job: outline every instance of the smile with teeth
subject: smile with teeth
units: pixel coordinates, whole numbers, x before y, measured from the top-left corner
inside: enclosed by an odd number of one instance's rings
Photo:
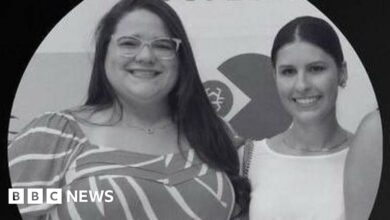
[[[314,96],[310,97],[296,98],[293,98],[293,101],[299,104],[305,105],[309,105],[314,103],[319,100],[320,96]]]
[[[131,75],[137,78],[147,79],[152,78],[160,74],[161,72],[153,70],[142,70],[134,69],[129,71]]]

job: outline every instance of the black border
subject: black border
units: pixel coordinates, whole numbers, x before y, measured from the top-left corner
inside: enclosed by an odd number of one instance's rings
[[[374,88],[380,109],[384,131],[384,162],[381,183],[375,206],[370,219],[390,219],[390,194],[390,186],[389,143],[389,127],[390,101],[388,93],[389,82],[386,69],[390,53],[390,39],[387,34],[389,16],[385,13],[390,13],[390,8],[386,0],[351,0],[347,1],[327,0],[308,0],[324,13],[342,32],[356,51],[367,71]],[[62,0],[58,1],[48,0],[23,1],[16,1],[8,6],[3,6],[3,11],[0,18],[2,32],[1,49],[1,64],[3,76],[6,80],[1,80],[2,96],[2,104],[0,109],[1,153],[0,167],[1,171],[0,190],[6,194],[0,198],[1,206],[5,208],[5,219],[16,219],[20,218],[16,205],[8,205],[8,189],[10,185],[7,155],[7,139],[8,125],[13,99],[18,85],[28,63],[39,44],[60,19],[64,17],[71,9],[81,2],[81,0]],[[238,1],[273,1],[271,0],[234,0]],[[190,1],[207,1],[205,0],[186,0]]]

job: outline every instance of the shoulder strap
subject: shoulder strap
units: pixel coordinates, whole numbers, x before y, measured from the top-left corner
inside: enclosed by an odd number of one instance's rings
[[[252,159],[253,149],[254,145],[252,140],[248,139],[245,143],[244,147],[243,160],[243,176],[247,177],[249,171],[251,159]]]

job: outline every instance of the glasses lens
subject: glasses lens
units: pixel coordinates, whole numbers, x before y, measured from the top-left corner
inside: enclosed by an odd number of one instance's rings
[[[136,54],[139,50],[142,44],[142,42],[138,39],[131,37],[125,37],[127,38],[122,38],[118,40],[118,46],[120,50],[120,52],[124,55],[132,55]]]
[[[177,42],[171,39],[160,39],[152,42],[151,46],[155,55],[158,57],[165,58],[169,58],[175,56],[177,47]]]

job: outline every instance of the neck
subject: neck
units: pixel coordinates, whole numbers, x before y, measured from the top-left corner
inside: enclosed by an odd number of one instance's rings
[[[307,150],[318,151],[336,146],[342,142],[346,141],[347,136],[346,135],[341,127],[338,123],[335,114],[334,114],[323,120],[311,123],[303,123],[299,121],[294,120],[292,127],[286,133],[285,140],[292,146],[297,149]]]
[[[123,111],[123,115],[122,122],[129,124],[133,124],[147,127],[151,127],[156,125],[165,121],[165,122],[171,119],[170,116],[170,112],[168,103],[165,99],[164,101],[149,103],[139,103],[125,102],[121,102]]]

